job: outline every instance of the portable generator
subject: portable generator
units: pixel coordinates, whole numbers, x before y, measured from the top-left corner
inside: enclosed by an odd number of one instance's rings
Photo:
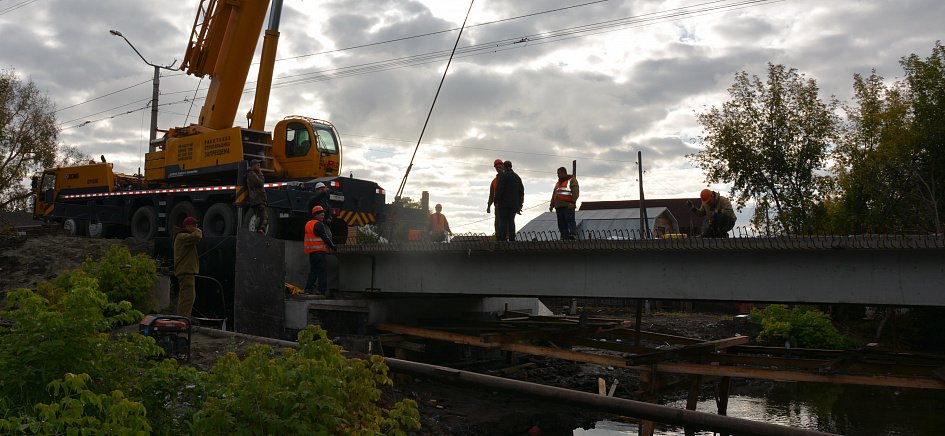
[[[142,335],[152,337],[155,341],[165,352],[165,357],[172,358],[189,362],[192,331],[192,325],[190,319],[182,316],[153,314],[145,316],[139,323],[139,331]]]

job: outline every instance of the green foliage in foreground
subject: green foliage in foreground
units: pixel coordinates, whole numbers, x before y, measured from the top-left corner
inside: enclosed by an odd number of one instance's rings
[[[381,395],[380,387],[392,383],[382,358],[375,356],[368,360],[346,359],[320,328],[311,326],[300,334],[300,349],[275,351],[265,346],[252,347],[242,360],[230,352],[208,373],[179,365],[174,359],[156,360],[163,352],[152,339],[136,333],[108,334],[115,326],[135,323],[144,316],[125,301],[112,303],[99,288],[99,280],[84,271],[67,272],[33,290],[23,289],[7,294],[7,307],[0,308],[0,317],[13,324],[0,327],[0,434],[378,434],[401,435],[420,427],[417,406],[411,399],[399,402],[389,410],[378,405]],[[140,276],[127,278],[126,283],[137,283],[148,269],[123,268],[121,273]],[[88,269],[98,272],[111,271],[102,265],[114,261],[108,259]]]
[[[285,349],[277,356],[269,346],[258,345],[251,348],[242,360],[230,353],[221,359],[213,369],[208,385],[208,397],[201,410],[194,417],[194,430],[199,434],[245,434],[384,434],[399,435],[406,434],[403,429],[420,429],[419,414],[414,400],[405,400],[395,404],[391,411],[375,405],[380,399],[379,385],[391,385],[387,367],[380,356],[372,356],[370,361],[348,359],[341,355],[340,348],[329,341],[324,331],[312,326],[299,334],[300,350]]]
[[[61,380],[55,380],[49,384],[49,390],[56,401],[49,404],[39,403],[34,408],[34,414],[25,414],[8,420],[0,419],[0,434],[56,435],[63,434],[106,434],[145,435],[150,433],[151,428],[146,417],[146,411],[143,405],[125,397],[121,391],[114,391],[110,394],[96,394],[87,387],[90,377],[86,374],[70,374],[65,375]]]
[[[828,315],[816,309],[802,306],[796,306],[790,309],[784,305],[775,304],[767,306],[763,309],[753,308],[750,315],[751,321],[762,326],[762,331],[756,339],[758,343],[765,343],[773,345],[780,345],[789,341],[793,346],[803,348],[838,349],[843,348],[844,340],[832,323]]]
[[[126,247],[118,245],[112,245],[100,261],[96,262],[86,258],[81,270],[95,277],[98,281],[101,290],[111,302],[129,301],[135,309],[146,312],[154,308],[155,302],[150,292],[156,276],[156,264],[153,259],[143,254],[132,255]]]

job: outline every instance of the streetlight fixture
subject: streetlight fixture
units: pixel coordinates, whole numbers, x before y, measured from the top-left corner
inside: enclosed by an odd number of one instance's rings
[[[176,63],[176,59],[169,66],[160,66],[149,62],[121,32],[116,30],[109,30],[110,34],[120,37],[130,46],[139,57],[143,61],[148,65],[154,68],[152,97],[151,102],[151,124],[150,131],[149,152],[155,152],[153,142],[156,138],[157,134],[158,101],[160,80],[159,71],[161,69],[174,70],[172,66]]]

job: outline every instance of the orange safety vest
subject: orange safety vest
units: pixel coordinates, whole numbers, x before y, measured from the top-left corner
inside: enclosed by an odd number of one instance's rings
[[[435,213],[431,215],[432,223],[432,228],[431,232],[436,233],[440,233],[445,232],[446,220],[445,215]]]
[[[314,228],[320,222],[314,219],[307,222],[305,228],[305,234],[303,244],[304,253],[327,252],[328,248],[323,239],[314,233]]]
[[[556,201],[563,201],[572,202],[574,201],[572,193],[570,186],[571,177],[562,182],[556,182],[555,187],[554,193]]]

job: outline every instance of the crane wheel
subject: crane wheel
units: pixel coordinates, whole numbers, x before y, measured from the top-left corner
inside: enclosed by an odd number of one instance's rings
[[[83,221],[78,219],[69,218],[64,220],[62,224],[62,228],[65,233],[70,236],[81,236],[85,235],[86,225]]]
[[[235,209],[232,205],[225,203],[217,203],[210,206],[205,213],[203,217],[203,231],[205,235],[209,237],[228,236],[235,234],[236,226],[236,213]]]
[[[145,241],[153,239],[157,231],[158,225],[157,214],[153,206],[143,206],[136,210],[132,216],[130,223],[130,232],[132,237],[136,239]]]
[[[177,203],[171,208],[167,218],[168,218],[168,230],[169,230],[175,227],[180,227],[184,219],[189,216],[192,216],[199,219],[201,216],[195,206],[190,201],[182,201]],[[201,229],[203,226],[201,222]]]

